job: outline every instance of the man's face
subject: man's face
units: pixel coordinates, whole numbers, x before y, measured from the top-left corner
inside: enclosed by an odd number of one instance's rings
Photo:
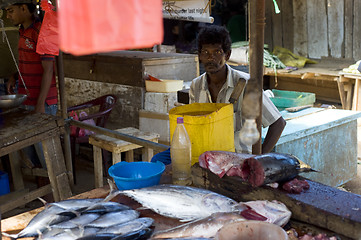
[[[7,18],[16,26],[17,26],[22,23],[24,18],[23,15],[23,10],[24,6],[22,5],[12,5],[6,8]]]
[[[204,44],[199,54],[199,59],[201,63],[202,63],[204,67],[206,72],[212,74],[216,73],[222,69],[225,65],[226,61],[230,58],[230,53],[224,53],[223,49],[221,44]]]

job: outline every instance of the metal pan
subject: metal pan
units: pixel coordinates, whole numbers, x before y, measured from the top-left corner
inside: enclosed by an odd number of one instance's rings
[[[0,108],[4,108],[8,109],[11,108],[15,108],[19,106],[26,100],[27,96],[28,95],[22,94],[13,94],[11,95],[4,95],[0,96]]]

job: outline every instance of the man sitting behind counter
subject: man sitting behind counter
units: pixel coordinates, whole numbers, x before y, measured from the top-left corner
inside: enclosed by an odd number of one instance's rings
[[[231,41],[228,30],[221,26],[213,25],[202,28],[199,33],[197,41],[199,61],[204,67],[205,73],[193,80],[190,88],[189,95],[190,103],[229,103],[230,96],[240,78],[244,78],[247,82],[251,76],[247,73],[243,72],[231,68],[226,62],[230,58],[231,52]],[[281,135],[286,123],[278,110],[267,96],[263,92],[262,119],[262,123],[263,127],[269,127],[265,138],[262,145],[262,153],[267,153],[271,151],[276,144]],[[235,144],[237,152],[251,153],[252,146],[246,146],[239,143],[239,132],[242,127],[242,114],[241,109],[244,94],[242,93],[238,101],[234,103],[235,135]],[[166,164],[170,164],[170,150],[159,153],[152,158],[152,161],[161,161]]]

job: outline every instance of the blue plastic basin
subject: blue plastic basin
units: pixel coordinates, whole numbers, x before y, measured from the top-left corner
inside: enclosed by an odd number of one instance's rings
[[[123,190],[136,189],[140,188],[147,187],[159,184],[161,176],[165,169],[165,165],[161,162],[121,162],[117,163],[109,168],[108,171],[109,175],[114,179],[115,183],[119,190]]]

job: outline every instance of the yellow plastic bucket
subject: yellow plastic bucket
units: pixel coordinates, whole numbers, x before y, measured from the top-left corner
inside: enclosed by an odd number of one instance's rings
[[[172,139],[177,123],[177,117],[184,117],[184,124],[190,138],[192,145],[192,165],[197,162],[200,155],[206,151],[217,150],[235,152],[234,140],[233,105],[224,103],[195,103],[172,108],[169,112],[170,134],[170,139]]]

